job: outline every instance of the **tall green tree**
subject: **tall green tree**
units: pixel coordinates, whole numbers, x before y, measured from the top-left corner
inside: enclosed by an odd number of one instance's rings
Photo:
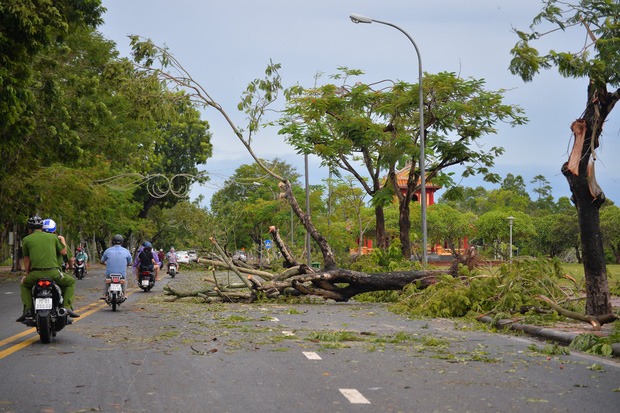
[[[62,41],[62,37],[69,33],[71,25],[95,27],[102,22],[101,16],[105,10],[101,5],[100,0],[60,0],[56,1],[40,0],[12,0],[0,2],[0,135],[4,137],[0,143],[3,156],[20,150],[22,140],[33,128],[33,119],[30,105],[35,101],[31,90],[33,71],[31,61],[39,53],[52,44]],[[4,169],[0,168],[0,180]]]
[[[605,121],[620,98],[620,3],[612,0],[588,0],[574,1],[544,0],[542,12],[535,17],[529,31],[516,30],[519,40],[511,52],[513,56],[509,69],[513,74],[518,75],[525,81],[530,81],[543,69],[556,68],[563,77],[588,79],[585,107],[576,111],[582,115],[572,125],[576,138],[571,156],[561,169],[567,179],[578,214],[580,228],[587,296],[586,315],[600,316],[612,313],[603,244],[601,235],[599,210],[606,198],[596,183],[594,172],[594,160]],[[585,40],[574,45],[574,51],[559,51],[552,49],[542,54],[532,44],[558,30],[580,30]]]
[[[537,185],[533,190],[537,197],[535,203],[537,210],[549,211],[553,209],[554,204],[554,200],[552,194],[552,188],[549,181],[542,175],[539,174],[534,177],[530,183],[536,185]]]
[[[418,86],[402,82],[385,82],[373,85],[358,83],[351,86],[346,83],[347,78],[363,73],[344,68],[335,78],[346,80],[340,85],[331,84],[308,89],[296,88],[297,95],[292,95],[287,110],[288,119],[302,119],[301,123],[292,122],[281,130],[289,136],[289,142],[299,150],[315,153],[331,168],[340,168],[353,175],[372,198],[374,207],[384,207],[391,197],[396,196],[399,207],[399,230],[403,257],[410,258],[412,249],[410,235],[411,226],[410,205],[420,187],[419,149],[420,135],[418,116],[419,102]],[[427,179],[442,185],[450,185],[452,181],[446,171],[451,165],[465,165],[464,177],[480,173],[486,180],[497,181],[498,177],[489,171],[495,159],[503,150],[497,146],[483,151],[475,143],[484,135],[495,133],[494,124],[500,120],[515,125],[526,121],[518,107],[503,104],[503,91],[486,91],[483,80],[463,79],[452,73],[440,73],[435,75],[426,74],[424,81],[425,110],[426,167]],[[385,236],[384,221],[381,209],[376,209],[376,233],[380,247]],[[396,171],[406,165],[410,168],[406,181],[406,191],[402,193],[397,182]],[[357,167],[355,160],[361,161],[362,167]]]

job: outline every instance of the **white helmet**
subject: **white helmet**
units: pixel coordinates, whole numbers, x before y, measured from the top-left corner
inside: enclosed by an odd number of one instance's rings
[[[51,219],[46,219],[43,221],[43,225],[42,228],[44,232],[52,233],[55,232],[57,227],[55,221]]]

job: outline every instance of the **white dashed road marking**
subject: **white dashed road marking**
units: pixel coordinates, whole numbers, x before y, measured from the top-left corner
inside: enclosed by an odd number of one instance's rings
[[[304,355],[310,360],[322,360],[322,359],[317,353],[313,352],[303,352]]]
[[[279,319],[275,317],[272,317],[271,320],[273,322],[279,322]]]
[[[371,404],[369,400],[364,397],[358,390],[354,389],[339,389],[340,392],[348,399],[350,403],[355,404]]]

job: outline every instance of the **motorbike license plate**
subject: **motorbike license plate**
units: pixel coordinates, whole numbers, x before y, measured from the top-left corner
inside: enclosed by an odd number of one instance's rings
[[[149,285],[149,280],[145,279],[143,279],[142,282],[142,286],[146,286],[145,287]]]
[[[110,287],[110,291],[114,292],[118,292],[122,291],[122,289],[121,284],[111,284]]]
[[[36,298],[35,301],[35,310],[48,310],[52,309],[52,298]]]

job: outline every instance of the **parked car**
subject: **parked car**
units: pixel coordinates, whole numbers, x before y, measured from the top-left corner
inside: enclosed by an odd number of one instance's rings
[[[189,251],[176,251],[175,253],[177,257],[177,262],[180,263],[188,263],[190,262],[190,258],[188,252]]]
[[[233,256],[233,259],[245,262],[248,260],[244,251],[239,250],[238,252],[237,250]]]
[[[190,250],[187,252],[190,260],[196,262],[198,261],[198,256],[197,252],[193,250]]]

